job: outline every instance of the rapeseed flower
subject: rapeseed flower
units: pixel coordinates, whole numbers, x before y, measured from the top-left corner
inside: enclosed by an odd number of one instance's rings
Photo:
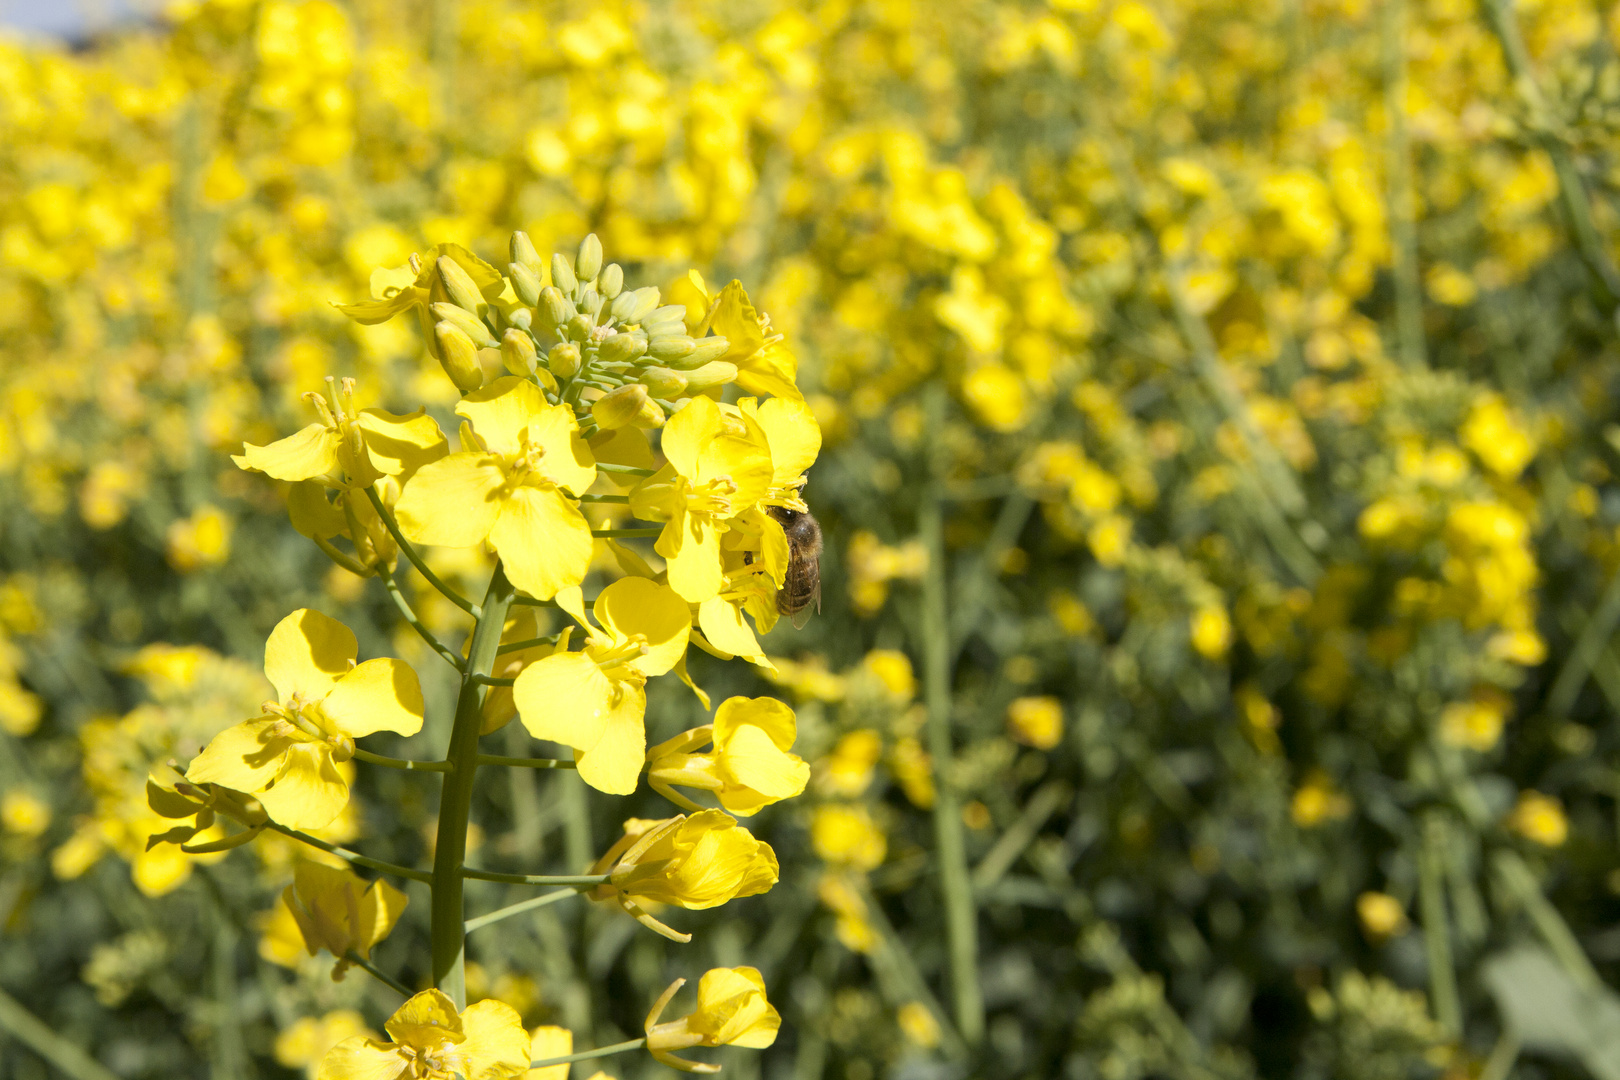
[[[304,481],[318,479],[332,487],[352,488],[368,486],[383,477],[405,475],[446,454],[446,440],[437,423],[422,410],[408,415],[396,415],[377,408],[358,409],[354,403],[355,379],[343,378],[341,388],[329,377],[326,397],[310,391],[304,395],[320,415],[320,420],[281,440],[264,446],[243,443],[243,454],[231,458],[242,469],[260,472],[282,481]]]
[[[796,738],[796,721],[792,709],[776,699],[733,697],[720,704],[712,724],[699,727],[655,747],[648,754],[648,783],[681,807],[698,812],[701,808],[672,788],[685,787],[713,792],[724,809],[739,816],[751,816],[762,807],[803,793],[811,770],[801,758],[789,752]],[[712,749],[706,753],[690,752],[711,741]]]
[[[301,861],[294,870],[294,882],[283,890],[282,901],[296,922],[310,956],[326,948],[337,960],[332,973],[334,980],[340,980],[352,961],[347,958],[351,952],[363,959],[369,958],[370,949],[389,934],[408,903],[407,896],[383,880],[367,882],[348,870]]]
[[[729,1045],[760,1049],[773,1045],[781,1023],[780,1015],[768,1001],[762,976],[755,967],[713,968],[700,979],[697,1008],[683,1018],[661,1024],[657,1022],[675,993],[684,985],[685,979],[677,979],[657,1000],[645,1021],[646,1047],[658,1062],[683,1072],[719,1072],[719,1066],[694,1062],[674,1056],[672,1050]]]
[[[349,1037],[331,1049],[321,1061],[316,1080],[511,1080],[528,1072],[530,1039],[516,1010],[494,999],[476,1002],[458,1015],[449,996],[432,988],[410,997],[383,1025],[391,1041],[361,1036]]]

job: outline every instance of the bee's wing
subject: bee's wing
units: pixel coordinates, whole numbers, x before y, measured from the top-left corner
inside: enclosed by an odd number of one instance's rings
[[[821,589],[819,579],[814,588],[811,601],[792,616],[792,622],[795,629],[803,629],[813,614],[819,614],[821,606]]]

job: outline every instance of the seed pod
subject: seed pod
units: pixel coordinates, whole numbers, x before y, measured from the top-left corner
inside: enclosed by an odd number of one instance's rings
[[[599,348],[599,356],[601,360],[612,363],[634,360],[643,355],[647,349],[647,339],[636,333],[617,333],[605,339]]]
[[[655,337],[650,339],[647,355],[656,361],[673,364],[690,355],[696,350],[697,343],[687,335]]]
[[[662,426],[665,418],[662,410],[650,397],[645,386],[639,383],[631,383],[619,387],[598,399],[592,407],[592,415],[600,429],[609,430],[630,426],[642,428],[653,428]]]
[[[554,285],[565,294],[572,295],[576,289],[578,283],[573,270],[564,256],[559,253],[552,256],[552,280]]]
[[[542,272],[544,265],[529,236],[524,231],[515,231],[510,238],[510,254],[512,262],[524,266],[538,279]]]
[[[722,337],[711,336],[696,342],[693,351],[677,361],[671,361],[668,366],[687,371],[700,367],[725,355],[730,348],[729,341]]]
[[[540,291],[539,302],[535,307],[545,329],[554,331],[577,314],[577,310],[572,302],[556,286],[547,286]]]
[[[570,342],[563,342],[550,348],[547,359],[548,366],[556,377],[565,379],[574,377],[581,365],[581,353],[578,345]]]
[[[535,345],[531,337],[520,329],[513,328],[507,330],[503,336],[501,344],[501,353],[504,366],[510,373],[520,376],[527,376],[535,371],[538,357]]]
[[[685,392],[688,383],[685,374],[663,367],[654,366],[643,369],[638,377],[653,397],[668,400],[672,400]]]
[[[739,373],[736,365],[728,362],[715,360],[707,363],[686,373],[687,388],[692,392],[698,392],[734,381]]]
[[[603,253],[602,246],[596,235],[592,233],[587,235],[580,243],[575,263],[575,269],[578,279],[583,282],[589,282],[596,278],[602,266]]]
[[[435,324],[435,338],[439,347],[441,365],[452,381],[464,395],[482,386],[483,374],[477,356],[477,348],[471,338],[453,323],[446,320]]]
[[[454,304],[439,302],[430,305],[430,310],[435,319],[449,322],[465,333],[474,344],[479,348],[496,346],[497,341],[483,320],[471,312]]]
[[[622,293],[624,276],[622,268],[617,264],[609,264],[599,274],[596,289],[606,300],[612,300]]]
[[[622,292],[613,298],[610,310],[612,317],[622,323],[633,324],[641,324],[657,305],[660,298],[659,289],[650,286],[628,292]]]
[[[486,304],[472,279],[460,265],[447,256],[440,256],[436,261],[436,270],[450,301],[467,311],[476,313]]]
[[[530,308],[536,306],[542,285],[541,281],[537,273],[525,264],[520,262],[512,262],[508,268],[508,273],[519,301]]]

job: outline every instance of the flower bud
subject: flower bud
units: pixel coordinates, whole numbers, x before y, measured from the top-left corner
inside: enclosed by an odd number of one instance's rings
[[[451,302],[470,312],[476,312],[485,305],[483,299],[472,279],[462,267],[448,256],[440,256],[436,261],[436,268],[441,282]]]
[[[657,307],[646,315],[645,322],[649,324],[658,323],[667,323],[678,324],[684,328],[680,332],[684,333],[687,310],[683,305],[676,304]]]
[[[525,331],[531,331],[533,320],[533,312],[527,307],[518,307],[506,316],[506,320],[511,326],[515,326]]]
[[[542,284],[538,274],[523,263],[513,261],[508,268],[508,273],[515,292],[521,303],[528,307],[533,307],[537,305]]]
[[[501,342],[501,353],[504,366],[510,373],[520,376],[527,376],[535,372],[537,361],[537,350],[531,337],[522,330],[511,328],[506,331]]]
[[[573,316],[559,331],[559,335],[581,343],[589,340],[591,331],[594,327],[594,322],[588,315],[581,313]]]
[[[447,320],[438,322],[434,329],[441,365],[454,384],[465,394],[477,389],[482,385],[483,377],[482,369],[477,358],[477,347],[469,336],[457,326]]]
[[[653,397],[668,400],[672,400],[684,393],[687,387],[687,379],[683,374],[664,367],[653,366],[640,371],[639,379]]]
[[[573,270],[564,256],[559,253],[552,256],[552,280],[554,285],[565,294],[571,294],[575,292],[578,282]]]
[[[630,383],[619,387],[598,399],[592,407],[592,414],[599,428],[609,430],[630,426],[641,428],[653,428],[661,426],[664,421],[663,411],[649,396],[646,387],[639,383]]]
[[[453,304],[440,302],[430,305],[430,309],[435,319],[448,322],[460,330],[478,347],[493,347],[498,343],[484,322],[469,311]]]
[[[605,302],[601,295],[592,287],[587,287],[581,295],[578,305],[581,312],[590,315],[594,324]]]
[[[657,305],[660,298],[659,290],[655,287],[647,287],[627,292],[621,292],[613,298],[609,311],[612,317],[622,323],[639,324],[648,316]]]
[[[736,365],[723,361],[712,361],[686,373],[687,389],[693,392],[699,392],[734,381],[739,373]]]
[[[550,348],[547,360],[548,366],[556,377],[565,379],[573,377],[579,370],[581,363],[581,353],[578,345],[568,342],[563,342]]]
[[[537,312],[546,330],[555,330],[577,314],[577,309],[558,287],[548,286],[540,290]]]
[[[696,349],[697,344],[690,336],[680,335],[678,336],[655,337],[650,340],[647,355],[653,360],[666,363],[676,362],[691,355]]]
[[[694,350],[682,359],[669,365],[684,370],[691,370],[717,360],[730,350],[730,342],[722,337],[711,336],[697,341]]]
[[[580,243],[575,263],[575,271],[579,280],[585,282],[595,280],[602,266],[603,253],[602,246],[596,235],[592,233],[587,235]]]
[[[598,278],[597,289],[600,294],[608,300],[614,299],[622,293],[624,276],[622,268],[617,264],[609,264],[601,272]]]
[[[621,362],[635,360],[647,351],[647,340],[637,333],[617,333],[603,341],[599,350],[599,358],[607,362]]]
[[[512,262],[523,266],[538,279],[541,274],[544,265],[529,236],[524,231],[515,231],[510,238],[510,255]]]

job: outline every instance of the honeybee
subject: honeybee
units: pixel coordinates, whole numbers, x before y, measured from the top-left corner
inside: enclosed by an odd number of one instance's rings
[[[777,607],[780,614],[791,616],[794,627],[799,630],[807,623],[812,613],[819,613],[821,598],[819,559],[823,545],[820,525],[812,514],[772,505],[767,510],[783,529],[789,545],[789,561],[783,586],[777,593]]]

